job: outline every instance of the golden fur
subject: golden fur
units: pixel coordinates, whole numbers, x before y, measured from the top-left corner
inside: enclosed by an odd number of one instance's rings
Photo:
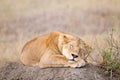
[[[24,65],[35,66],[37,65],[38,66],[41,68],[54,67],[81,67],[85,65],[87,63],[83,60],[85,60],[87,55],[88,55],[90,47],[83,42],[85,41],[83,41],[79,38],[75,36],[61,32],[53,32],[47,35],[44,35],[40,37],[38,37],[28,42],[27,42],[22,51],[22,53],[20,59],[21,61]]]

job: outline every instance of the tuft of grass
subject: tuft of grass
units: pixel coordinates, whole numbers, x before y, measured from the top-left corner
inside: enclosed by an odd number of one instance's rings
[[[111,56],[114,55],[118,52],[117,51],[112,49],[113,48],[108,48],[103,52],[105,53],[104,57],[105,65],[104,63],[104,68],[107,73],[111,73],[109,72],[114,71],[112,72],[117,71],[115,70],[120,69],[120,59],[118,58],[116,57],[118,56],[113,56],[115,57]]]
[[[112,80],[112,79],[114,75],[117,71],[118,70],[120,69],[120,47],[119,46],[120,42],[115,40],[114,37],[114,30],[112,27],[112,33],[111,33],[109,38],[108,38],[107,42],[109,45],[109,47],[103,50],[104,54],[103,58],[104,56],[104,65],[103,66],[105,74],[109,75],[110,80]]]

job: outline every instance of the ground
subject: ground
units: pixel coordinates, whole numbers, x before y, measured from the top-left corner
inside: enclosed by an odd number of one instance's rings
[[[98,68],[94,66],[87,65],[86,67],[80,68],[53,68],[41,69],[38,67],[32,67],[22,66],[24,65],[17,63],[13,62],[11,63],[7,63],[5,67],[2,68],[2,70],[0,70],[0,80],[105,80],[103,76],[100,74],[99,73]]]

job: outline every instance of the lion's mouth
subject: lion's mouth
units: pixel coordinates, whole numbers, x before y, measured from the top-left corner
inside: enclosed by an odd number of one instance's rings
[[[75,61],[74,58],[73,59],[69,59],[69,61]]]

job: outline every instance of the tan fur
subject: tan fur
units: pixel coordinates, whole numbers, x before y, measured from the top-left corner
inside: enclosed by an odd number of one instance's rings
[[[53,32],[47,35],[44,35],[40,37],[38,37],[28,42],[27,42],[22,51],[21,57],[20,58],[21,62],[25,65],[33,66],[37,66],[36,65],[42,68],[53,67],[81,67],[85,65],[86,64],[84,60],[86,55],[89,53],[88,50],[89,49],[88,45],[87,45],[79,38],[75,36],[72,36],[72,35],[61,32]],[[73,54],[78,56],[79,57],[74,58],[73,59]]]

